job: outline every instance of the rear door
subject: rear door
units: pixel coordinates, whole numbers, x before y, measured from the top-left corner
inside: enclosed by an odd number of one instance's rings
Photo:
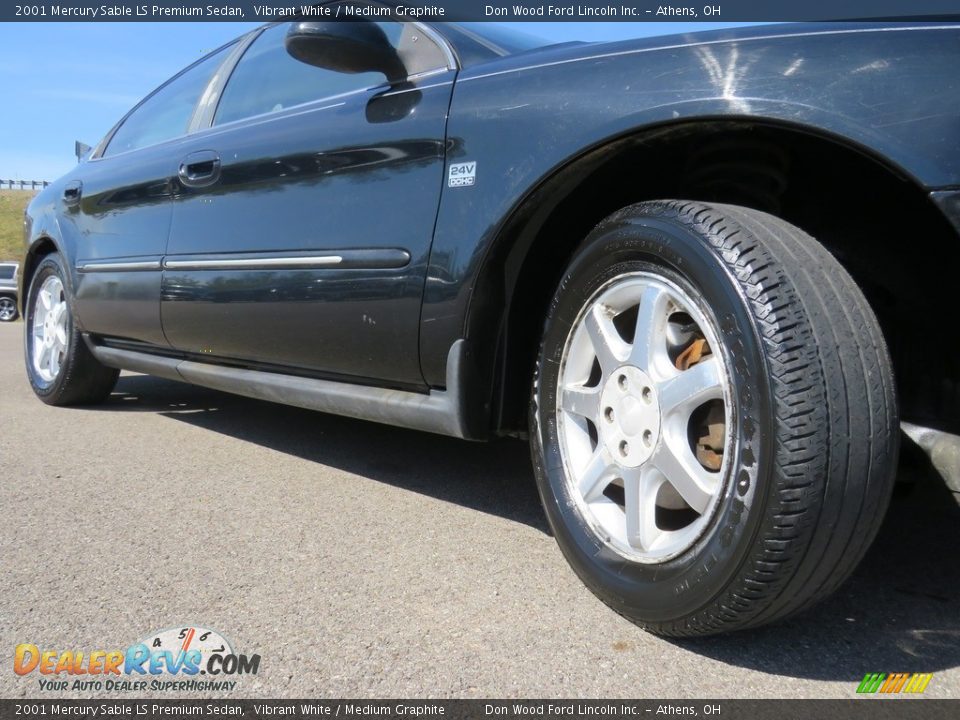
[[[164,274],[161,308],[164,331],[174,348],[196,355],[315,374],[408,385],[423,385],[418,360],[419,313],[426,265],[443,180],[445,125],[455,72],[449,51],[425,29],[413,23],[378,22],[416,75],[390,87],[379,73],[345,74],[301,63],[285,52],[286,23],[268,27],[248,47],[225,85],[208,129],[194,134],[180,150],[181,186],[174,206]]]
[[[62,236],[75,245],[76,271],[76,313],[86,332],[165,346],[159,311],[161,264],[170,225],[178,148],[187,132],[199,100],[212,77],[230,53],[229,45],[194,64],[162,86],[131,112],[114,131],[105,148],[75,171],[74,178],[65,186],[59,218]]]

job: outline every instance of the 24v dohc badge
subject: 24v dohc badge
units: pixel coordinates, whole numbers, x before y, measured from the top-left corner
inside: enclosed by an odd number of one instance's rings
[[[448,178],[448,187],[454,187],[474,186],[476,179],[477,161],[458,163],[449,165]]]

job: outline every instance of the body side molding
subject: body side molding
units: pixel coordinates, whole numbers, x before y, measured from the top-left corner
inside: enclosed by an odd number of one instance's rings
[[[345,248],[307,252],[212,253],[202,254],[186,254],[166,255],[163,260],[163,269],[187,271],[218,270],[246,270],[250,271],[292,269],[399,269],[407,266],[411,258],[410,253],[402,248]]]
[[[410,261],[410,252],[401,248],[362,248],[338,250],[320,253],[301,253],[279,252],[251,254],[247,253],[235,253],[207,255],[175,255],[164,258],[156,257],[116,258],[78,261],[76,266],[77,272],[129,272],[167,269],[172,270],[265,270],[334,268],[341,269],[396,269],[405,267]]]
[[[98,361],[108,366],[167,378],[258,399],[324,412],[465,439],[481,439],[486,431],[475,422],[471,422],[461,390],[467,384],[466,371],[467,340],[460,339],[451,346],[448,356],[446,389],[423,393],[356,385],[347,383],[211,364],[98,345],[85,336],[88,345]]]
[[[156,271],[161,269],[161,263],[160,259],[110,259],[112,260],[94,261],[81,261],[77,263],[76,270],[81,273],[98,272],[125,272],[148,271]]]
[[[319,255],[315,256],[291,257],[215,259],[197,260],[165,260],[164,269],[193,270],[263,269],[308,268],[335,266],[343,263],[343,257],[339,255]]]

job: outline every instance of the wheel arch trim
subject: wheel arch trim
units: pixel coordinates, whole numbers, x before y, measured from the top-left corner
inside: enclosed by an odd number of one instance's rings
[[[63,254],[62,244],[53,233],[45,232],[39,232],[30,242],[25,252],[18,277],[18,303],[21,316],[26,316],[26,304],[30,283],[37,267],[44,257],[50,254],[57,253]]]
[[[489,357],[477,358],[477,362],[488,368],[489,387],[483,390],[490,398],[504,379],[496,365],[502,337],[483,335],[492,332],[505,334],[521,266],[534,245],[539,232],[562,203],[579,185],[573,178],[595,170],[630,144],[648,136],[702,123],[751,124],[806,135],[866,157],[891,174],[907,182],[926,195],[932,188],[920,178],[936,176],[936,168],[889,137],[863,128],[847,118],[817,109],[779,101],[751,100],[751,115],[731,113],[731,100],[719,98],[706,101],[688,101],[650,109],[636,115],[629,130],[610,135],[566,158],[533,181],[494,227],[472,278],[473,289],[467,302],[460,335],[474,341],[474,346],[488,348]],[[517,274],[504,277],[502,303],[490,303],[485,297],[489,287],[500,288],[493,278],[511,264],[516,264]],[[947,217],[945,202],[937,205],[937,211]],[[567,190],[558,196],[557,189]]]
[[[866,156],[896,175],[907,180],[926,193],[936,188],[920,179],[924,177],[935,177],[936,171],[932,165],[888,136],[866,131],[851,120],[835,114],[783,101],[751,100],[753,110],[750,114],[730,113],[730,100],[718,98],[706,101],[686,101],[650,109],[636,115],[629,130],[613,133],[567,157],[531,182],[496,225],[478,268],[477,277],[481,276],[487,267],[491,256],[500,245],[509,241],[511,225],[534,205],[558,179],[595,158],[600,159],[618,151],[620,145],[639,140],[642,136],[703,123],[757,124],[810,135]],[[465,330],[469,331],[469,320],[473,305],[472,300],[467,311]]]

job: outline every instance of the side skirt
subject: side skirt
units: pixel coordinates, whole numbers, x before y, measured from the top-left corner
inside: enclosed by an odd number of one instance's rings
[[[365,420],[466,439],[484,439],[485,433],[476,419],[471,422],[465,407],[462,390],[467,380],[464,375],[467,341],[461,338],[450,347],[447,363],[447,389],[421,393],[364,386],[205,363],[103,346],[88,342],[93,355],[102,363],[110,367],[153,375],[258,399]]]

